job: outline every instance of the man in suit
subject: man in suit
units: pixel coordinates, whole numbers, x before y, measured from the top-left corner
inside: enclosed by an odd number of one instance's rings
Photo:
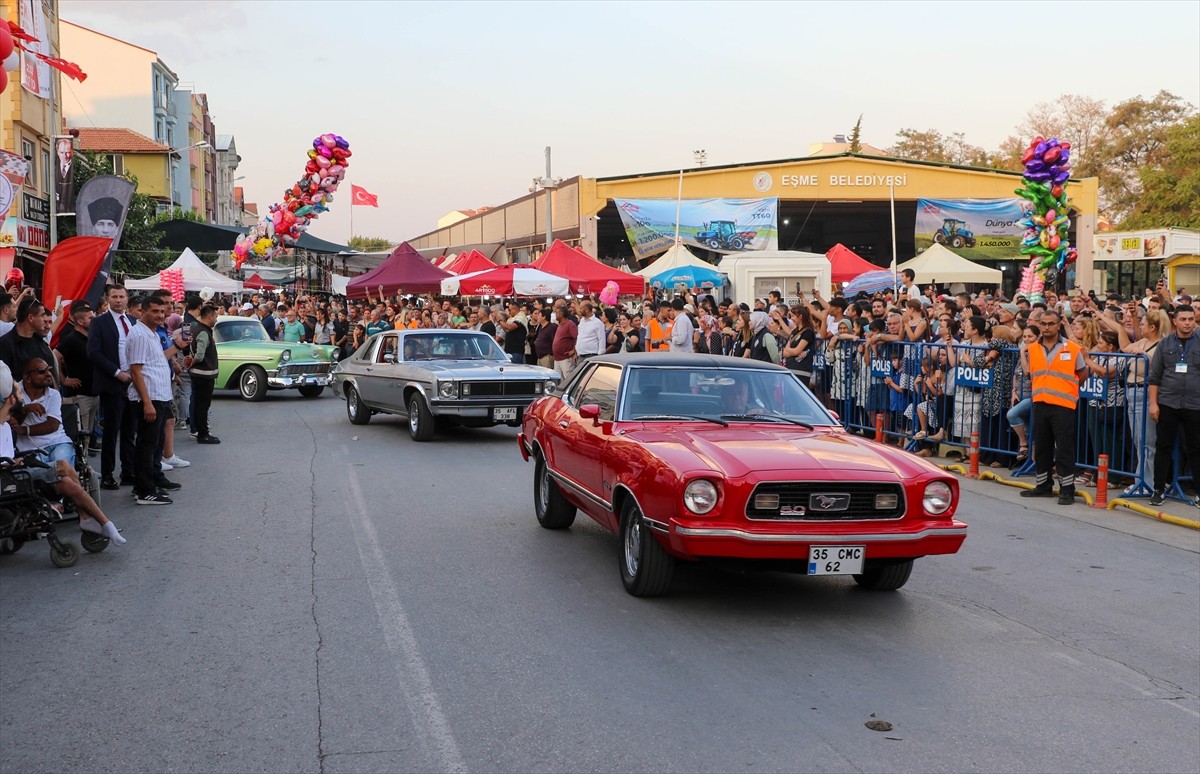
[[[121,484],[133,485],[134,481],[134,449],[133,438],[136,431],[136,417],[127,410],[127,391],[132,378],[124,355],[126,338],[136,321],[126,314],[128,299],[126,289],[120,285],[108,285],[105,290],[109,311],[95,316],[89,326],[87,341],[87,356],[93,367],[93,388],[99,397],[104,426],[103,440],[101,450],[101,488],[111,490],[119,489]],[[120,484],[114,474],[118,448],[120,452],[121,473]]]

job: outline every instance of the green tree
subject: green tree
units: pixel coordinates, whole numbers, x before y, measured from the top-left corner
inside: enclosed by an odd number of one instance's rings
[[[1139,173],[1141,192],[1129,217],[1120,223],[1122,229],[1174,227],[1200,228],[1200,115],[1193,116],[1167,129],[1159,163],[1142,167]]]
[[[396,245],[388,239],[376,237],[352,236],[349,241],[348,246],[361,252],[380,252],[389,250]]]
[[[149,196],[134,192],[126,218],[119,247],[114,256],[113,269],[115,273],[123,273],[138,277],[154,274],[169,265],[176,257],[172,251],[158,249],[161,233],[152,228],[158,205],[157,201]],[[77,191],[81,190],[84,183],[96,176],[113,174],[112,164],[109,157],[86,151],[81,151],[76,154],[75,175],[75,187]],[[60,241],[77,235],[75,217],[59,217],[58,236]],[[125,174],[126,178],[137,184],[136,176]]]
[[[862,114],[860,114],[852,130],[849,141],[849,151],[856,154],[861,152],[861,134]]]
[[[923,130],[904,128],[897,133],[897,142],[887,150],[889,154],[896,157],[914,160],[977,166],[985,165],[988,161],[988,154],[980,147],[966,142],[964,133],[958,132],[946,135],[935,129]]]
[[[1096,154],[1101,157],[1098,172],[1101,194],[1101,208],[1117,223],[1123,223],[1137,208],[1143,189],[1142,170],[1159,168],[1165,165],[1167,136],[1170,130],[1196,114],[1195,106],[1164,90],[1148,100],[1139,96],[1124,101],[1113,107],[1105,121],[1105,133],[1096,144]]]

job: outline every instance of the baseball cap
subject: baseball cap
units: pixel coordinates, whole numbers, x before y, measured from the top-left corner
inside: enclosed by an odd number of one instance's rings
[[[244,311],[249,311],[254,309],[254,304],[247,302],[242,305],[241,310]]]
[[[84,300],[77,300],[72,303],[69,308],[69,314],[73,315],[84,312],[93,311],[91,306]]]
[[[695,312],[694,306],[690,303],[685,303],[683,307],[685,311],[693,313]]]

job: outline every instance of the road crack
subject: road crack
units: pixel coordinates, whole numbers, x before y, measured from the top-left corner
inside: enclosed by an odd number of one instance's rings
[[[319,773],[324,774],[326,758],[322,708],[321,677],[321,659],[323,647],[323,638],[317,612],[318,595],[317,590],[317,557],[316,534],[317,496],[317,473],[316,469],[317,451],[317,440],[315,432],[300,412],[296,412],[301,422],[309,432],[312,440],[311,453],[309,464],[310,476],[310,590],[311,600],[310,613],[317,641],[314,653],[314,665],[317,725],[317,760]]]

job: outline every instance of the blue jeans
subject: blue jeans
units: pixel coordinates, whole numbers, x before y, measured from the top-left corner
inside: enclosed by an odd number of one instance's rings
[[[1025,398],[1009,409],[1006,416],[1010,427],[1019,427],[1028,424],[1030,415],[1032,411],[1032,398]]]
[[[1134,448],[1137,460],[1135,479],[1153,487],[1153,483],[1157,435],[1157,423],[1148,419],[1146,387],[1142,386],[1126,386],[1126,410],[1130,431],[1131,444]]]
[[[69,466],[73,468],[75,465],[75,446],[71,443],[60,443],[43,448],[42,451],[46,456],[51,465],[60,460],[66,461]]]

